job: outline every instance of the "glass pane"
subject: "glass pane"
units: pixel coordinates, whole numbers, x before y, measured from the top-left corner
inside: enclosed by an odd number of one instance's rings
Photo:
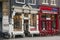
[[[15,15],[14,18],[14,31],[21,31],[22,29],[22,16],[20,15]]]
[[[43,19],[47,18],[46,17],[45,13],[44,15],[43,13],[41,17],[43,18],[41,19]]]
[[[45,21],[42,21],[42,29],[46,27],[46,25]]]
[[[30,20],[30,26],[36,27],[36,26],[37,22],[36,24],[37,18],[38,17],[34,14],[33,14],[29,17],[31,17]]]
[[[55,29],[56,27],[56,22],[54,20],[52,23],[52,28]]]
[[[24,2],[24,0],[16,0],[19,2]]]
[[[51,15],[50,14],[46,14],[46,18],[51,18]]]
[[[51,16],[52,21],[53,20],[56,20],[56,15],[55,14]]]

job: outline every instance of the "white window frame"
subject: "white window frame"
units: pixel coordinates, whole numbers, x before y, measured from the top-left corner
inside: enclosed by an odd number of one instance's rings
[[[19,2],[16,0],[14,1],[17,3],[25,4],[25,1],[25,0],[24,1],[24,2]]]
[[[45,0],[42,0],[42,4],[47,4],[48,6],[48,0],[46,0],[46,3]]]
[[[51,5],[54,5],[57,6],[56,5],[56,0],[53,0],[51,0]],[[54,4],[53,3],[53,1],[54,1]]]
[[[28,4],[31,5],[36,5],[36,4],[36,0],[34,1],[35,3],[30,3],[28,0]],[[32,1],[33,1],[33,0],[32,0]]]

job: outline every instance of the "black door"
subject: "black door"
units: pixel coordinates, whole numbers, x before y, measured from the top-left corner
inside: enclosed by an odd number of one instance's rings
[[[2,29],[2,2],[0,2],[0,32]]]

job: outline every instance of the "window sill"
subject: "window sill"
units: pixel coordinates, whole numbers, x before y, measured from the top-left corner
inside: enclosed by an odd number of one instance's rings
[[[50,5],[56,6],[56,4],[52,4]]]
[[[41,3],[44,4],[48,5],[48,3]]]
[[[16,3],[23,4],[25,4],[25,2],[17,2],[16,0]]]
[[[36,2],[35,4],[29,3],[27,4],[32,5],[36,5]]]

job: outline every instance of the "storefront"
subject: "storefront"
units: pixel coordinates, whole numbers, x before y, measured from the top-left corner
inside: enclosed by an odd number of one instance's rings
[[[39,28],[40,34],[46,35],[51,34],[56,34],[58,30],[58,26],[59,28],[58,23],[58,8],[54,7],[42,6],[40,6],[39,9],[40,9],[39,16]]]
[[[28,34],[31,34],[33,37],[33,34],[39,34],[38,27],[38,13],[39,9],[32,8],[32,7],[28,5],[29,6],[23,5],[23,7],[13,6],[14,9],[12,14],[12,18],[11,21],[12,19],[11,23],[13,24],[9,25],[10,29],[10,33],[13,33],[14,38],[15,36],[16,35],[21,35],[25,36],[26,31],[28,36]]]

